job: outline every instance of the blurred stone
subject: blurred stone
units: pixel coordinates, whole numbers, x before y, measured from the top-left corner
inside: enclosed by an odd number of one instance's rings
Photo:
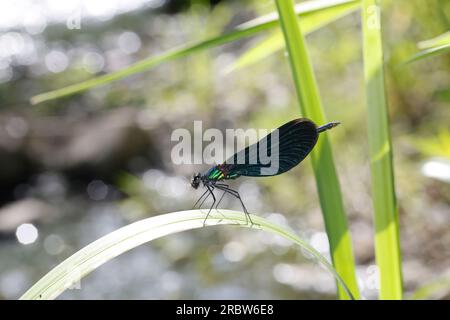
[[[88,165],[101,171],[106,169],[110,169],[121,166],[129,159],[146,151],[151,143],[149,135],[138,127],[135,122],[137,110],[126,108],[113,111],[93,120],[80,124],[74,128],[74,135],[64,152],[61,158],[63,162],[59,164],[71,168]]]
[[[123,170],[133,170],[133,164],[137,158],[141,162],[139,167],[144,169],[150,166],[161,167],[160,153],[156,148],[164,148],[152,142],[155,138],[166,134],[169,129],[160,122],[153,128],[146,129],[139,125],[140,110],[133,108],[123,107],[93,116],[87,113],[64,116],[43,116],[35,117],[32,111],[17,113],[7,113],[0,116],[0,183],[0,200],[5,202],[18,197],[13,192],[18,183],[28,183],[31,176],[43,172],[53,172],[68,176],[72,179],[90,181],[95,178],[107,181],[112,181],[117,173]]]
[[[406,258],[403,259],[402,268],[404,281],[404,285],[407,290],[412,290],[416,289],[422,285],[427,283],[434,279],[435,275],[433,274],[433,270],[424,265],[420,260],[416,259],[410,259]]]
[[[24,223],[30,223],[30,222],[46,220],[55,216],[58,212],[56,208],[43,201],[35,199],[26,199],[10,203],[0,209],[0,233],[10,233],[15,231],[17,227]]]
[[[136,124],[137,109],[129,108],[119,108],[97,116],[73,121],[69,119],[58,119],[55,126],[55,119],[42,119],[35,128],[34,136],[30,146],[30,158],[38,158],[42,165],[53,170],[66,171],[80,177],[86,176],[107,177],[125,167],[132,158],[142,155],[147,155],[149,163],[158,163],[156,152],[151,152],[153,145],[150,135]]]
[[[31,165],[27,158],[20,152],[15,151],[11,152],[1,148],[0,145],[0,189],[3,196],[10,190],[19,182],[23,181],[28,175],[31,169]]]
[[[18,182],[22,182],[26,180],[32,170],[33,166],[25,154],[24,151],[29,131],[28,126],[29,122],[24,115],[16,113],[8,113],[1,114],[0,119],[0,198],[3,200],[10,198],[11,189],[12,191]]]
[[[350,227],[352,238],[352,242],[355,256],[358,264],[368,264],[372,262],[374,258],[374,231],[372,225],[366,219],[362,218],[363,219],[356,219],[350,223]]]

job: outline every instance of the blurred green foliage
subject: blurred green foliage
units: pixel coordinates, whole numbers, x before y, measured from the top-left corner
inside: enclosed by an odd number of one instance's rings
[[[152,151],[161,157],[164,165],[156,169],[171,177],[187,177],[198,168],[173,166],[170,161],[170,133],[173,128],[192,128],[192,121],[202,119],[205,127],[228,128],[273,128],[298,115],[297,102],[284,52],[280,51],[255,64],[227,73],[227,69],[247,51],[266,39],[268,32],[193,55],[184,59],[159,66],[150,71],[74,96],[52,101],[32,107],[28,103],[31,96],[85,80],[119,68],[186,43],[228,31],[238,24],[275,10],[273,1],[223,1],[211,8],[200,3],[177,10],[166,12],[147,9],[119,16],[106,22],[85,23],[81,30],[69,30],[59,25],[49,25],[42,34],[35,37],[43,49],[35,66],[14,66],[14,78],[0,84],[1,110],[4,116],[14,113],[29,115],[31,120],[52,119],[56,124],[68,119],[83,121],[110,113],[116,109],[131,107],[139,112],[139,126],[148,130],[158,147]],[[436,275],[448,271],[450,242],[445,216],[450,205],[448,183],[431,179],[422,175],[420,168],[423,160],[429,157],[449,157],[450,89],[450,56],[449,51],[405,65],[406,60],[429,45],[428,41],[446,33],[450,27],[450,2],[446,0],[386,0],[381,2],[385,61],[386,88],[392,129],[395,175],[405,267],[405,290],[410,293]],[[342,123],[330,136],[352,233],[357,265],[366,268],[374,263],[371,224],[369,161],[359,13],[352,13],[307,36],[306,40],[327,116]],[[267,292],[268,297],[293,298],[302,297],[306,288],[258,278],[258,274],[266,274],[279,262],[302,265],[306,261],[294,251],[275,244],[263,244],[260,240],[221,231],[203,235],[195,232],[192,237],[197,241],[190,255],[174,258],[176,270],[202,280],[195,284],[200,289],[216,288],[225,283],[240,282],[257,292]],[[259,200],[249,205],[252,212],[262,211],[284,214],[291,225],[308,236],[323,228],[311,166],[306,162],[289,174],[255,181],[243,180],[244,189],[257,190]],[[188,209],[197,195],[191,190],[182,200],[162,196],[142,183],[140,172],[124,173],[121,168],[111,173],[117,177],[117,186],[127,197],[120,202],[126,220],[131,221],[157,212]],[[218,259],[223,248],[220,244],[237,238],[252,246],[252,251],[238,265]],[[69,56],[69,64],[65,72],[53,73],[45,69],[44,56],[55,47]],[[142,45],[137,52],[125,54],[117,50],[116,39],[125,31],[135,32]],[[105,68],[93,74],[86,68],[82,58],[86,52],[98,52],[105,60]],[[36,280],[60,259],[46,259],[36,253],[35,273],[31,278]],[[76,217],[84,217],[85,208],[94,207],[91,202],[81,206],[76,194]],[[310,288],[305,297],[330,297],[328,293],[314,291]],[[86,242],[80,234],[80,240],[74,242],[71,252]],[[183,291],[181,297],[195,297],[199,293]],[[48,170],[39,163],[34,174]],[[161,245],[161,256],[171,251],[165,245]],[[371,296],[367,288],[361,291],[363,296]],[[69,127],[55,133],[58,138]],[[32,135],[27,141],[40,140]],[[237,204],[225,202],[227,208]],[[37,153],[28,152],[33,159]],[[112,58],[117,51],[119,59]]]

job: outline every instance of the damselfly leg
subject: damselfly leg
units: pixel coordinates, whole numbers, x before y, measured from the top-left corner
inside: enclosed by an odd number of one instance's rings
[[[208,194],[208,190],[206,190],[201,196],[195,203],[196,204],[194,204],[192,209],[195,209],[196,208],[198,203],[200,202],[205,195],[207,195],[205,199],[203,199],[204,200],[200,203],[199,208],[201,207],[201,206],[204,202],[209,196],[211,194]]]
[[[240,202],[245,214],[246,219],[246,223],[247,225],[249,220],[252,226],[255,223],[253,222],[247,209],[244,204],[238,191],[232,189],[227,186],[229,185],[221,184],[215,184],[215,187],[220,190],[224,191],[224,193],[228,193],[237,198]]]
[[[205,186],[213,198],[213,202],[203,222],[204,227],[206,222],[206,221],[208,217],[216,202],[216,198],[213,192],[214,188],[214,186],[206,185]]]

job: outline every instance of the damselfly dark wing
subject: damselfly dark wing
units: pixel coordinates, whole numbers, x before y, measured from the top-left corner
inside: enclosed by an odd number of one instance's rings
[[[277,129],[278,135],[274,132],[269,134],[258,142],[245,148],[228,159],[222,166],[226,168],[226,172],[225,179],[230,178],[235,178],[239,176],[269,176],[278,175],[290,170],[301,162],[310,152],[316,144],[318,137],[317,127],[314,122],[302,118],[293,120],[283,125]]]

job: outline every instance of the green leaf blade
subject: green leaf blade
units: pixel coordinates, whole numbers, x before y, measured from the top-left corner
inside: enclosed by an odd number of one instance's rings
[[[130,66],[111,73],[95,77],[85,81],[58,89],[33,96],[30,101],[33,105],[83,92],[92,88],[120,80],[131,75],[138,74],[151,69],[163,63],[171,61],[208,49],[251,36],[263,31],[276,27],[278,24],[278,20],[276,14],[271,14],[255,19],[240,25],[230,32],[203,40],[184,45],[151,57],[141,60]],[[296,8],[297,15],[305,15],[344,3],[354,2],[354,0],[318,0],[301,3]]]
[[[339,183],[333,159],[331,147],[327,134],[322,134],[311,155],[319,196],[330,246],[333,263],[336,269],[349,287],[355,297],[359,299],[359,292],[356,277],[352,246]],[[301,29],[294,11],[294,5],[292,0],[276,0],[278,11],[288,53],[297,94],[302,114],[319,124],[326,123],[319,92],[314,75],[313,67],[308,54]],[[348,298],[345,289],[338,285],[338,294],[341,299]]]
[[[338,3],[334,6],[325,7],[321,10],[312,11],[308,14],[304,13],[299,21],[301,29],[305,35],[309,34],[355,11],[360,8],[360,0],[356,1],[350,1]],[[227,73],[247,67],[257,63],[271,55],[283,49],[284,49],[284,43],[283,34],[276,30],[275,32],[248,50],[237,59],[237,60],[225,69]]]
[[[422,60],[429,57],[441,54],[443,54],[446,52],[450,51],[450,43],[446,44],[435,47],[427,48],[421,51],[420,51],[411,57],[406,61],[405,60],[405,64],[407,64],[421,60]]]
[[[402,299],[402,276],[398,216],[394,182],[394,171],[392,163],[393,156],[390,132],[389,118],[384,79],[383,49],[381,31],[380,7],[378,0],[363,0],[362,16],[363,36],[364,66],[367,105],[368,111],[368,134],[371,172],[372,198],[374,211],[375,233],[375,254],[380,276],[380,299]]]
[[[58,265],[31,287],[20,299],[26,300],[31,299],[54,299],[82,278],[100,266],[113,258],[149,241],[169,235],[188,230],[202,228],[206,213],[200,210],[191,210],[165,214],[149,218],[136,222],[112,232],[88,245]],[[251,217],[256,225],[247,224],[245,213],[227,210],[213,210],[207,221],[206,227],[225,225],[235,225],[252,229],[262,230],[285,238],[297,244],[309,253],[335,277],[336,281],[346,288],[346,284],[328,261],[310,245],[286,227],[275,224],[268,220],[258,216]]]

